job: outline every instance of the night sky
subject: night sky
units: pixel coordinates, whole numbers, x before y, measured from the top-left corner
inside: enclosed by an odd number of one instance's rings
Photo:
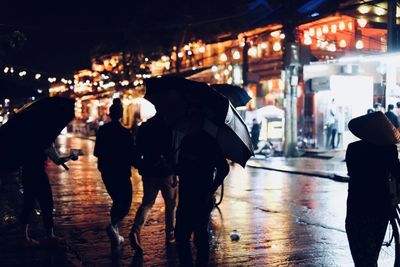
[[[104,4],[100,1],[53,1],[53,5],[45,2],[34,1],[24,2],[14,1],[2,4],[0,19],[0,31],[4,34],[10,33],[15,30],[23,32],[27,39],[22,48],[7,55],[6,62],[19,66],[56,74],[71,73],[76,70],[90,67],[90,51],[99,43],[119,38],[121,26],[127,23],[133,4],[128,4],[124,1],[113,1]]]
[[[224,31],[223,24],[231,26],[233,22],[242,18],[245,13],[253,20],[247,26],[255,27],[268,21],[264,19],[282,6],[283,1],[279,0],[179,0],[149,0],[145,1],[135,0],[89,1],[85,0],[55,1],[14,1],[8,0],[2,2],[0,10],[0,34],[9,34],[16,30],[23,32],[27,39],[21,49],[7,54],[4,63],[44,73],[59,75],[70,74],[75,71],[84,68],[90,68],[90,57],[95,47],[101,44],[118,47],[122,43],[126,46],[134,46],[144,40],[161,38],[183,30],[185,24],[197,25],[189,29],[200,38],[205,36],[207,30],[212,34],[218,31]],[[305,11],[312,2],[312,9],[325,5],[329,2],[341,2],[343,1],[312,0],[286,0],[294,3]],[[216,19],[227,18],[212,24],[205,24],[204,21],[212,21]],[[130,31],[129,41],[126,41],[127,29],[135,29]],[[256,21],[254,13],[260,16]],[[256,7],[254,11],[250,11],[251,7]],[[160,34],[162,30],[164,35]]]
[[[153,30],[158,27],[157,22],[168,30],[180,30],[180,26],[185,21],[204,20],[235,13],[237,9],[246,10],[246,5],[238,6],[235,2],[246,2],[246,0],[216,1],[207,0],[201,1],[180,0],[162,1],[151,0],[147,1],[139,1],[135,0],[127,1],[118,0],[108,1],[83,1],[54,1],[50,3],[35,1],[10,1],[2,3],[0,14],[0,34],[7,34],[17,30],[23,32],[27,39],[22,49],[8,53],[4,61],[9,64],[47,73],[61,74],[68,74],[83,68],[90,68],[90,55],[94,48],[99,44],[103,43],[112,45],[121,41],[130,25],[141,25],[140,28],[148,27]],[[153,31],[154,36],[157,36],[157,31]],[[134,38],[141,39],[140,34]]]

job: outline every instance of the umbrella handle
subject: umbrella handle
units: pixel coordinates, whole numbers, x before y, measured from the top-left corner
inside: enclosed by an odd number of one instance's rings
[[[69,169],[69,167],[64,163],[61,164],[64,169],[68,171]]]

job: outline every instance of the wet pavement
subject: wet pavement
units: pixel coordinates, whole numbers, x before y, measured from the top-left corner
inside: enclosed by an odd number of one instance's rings
[[[235,164],[226,180],[223,200],[219,208],[212,212],[212,255],[209,266],[353,266],[344,228],[345,206],[347,191],[347,183],[312,176],[272,171],[261,168],[242,168]],[[124,246],[120,257],[112,257],[108,238],[104,230],[109,222],[108,215],[111,201],[106,192],[99,173],[96,168],[96,159],[92,154],[95,143],[91,140],[64,136],[59,139],[60,150],[67,152],[66,147],[83,149],[84,155],[77,161],[68,163],[71,171],[66,171],[59,167],[49,163],[48,170],[51,181],[55,203],[56,232],[67,240],[66,244],[62,244],[55,248],[43,246],[38,249],[23,249],[15,237],[18,229],[15,215],[18,211],[21,199],[20,195],[14,193],[18,188],[11,181],[0,186],[1,215],[0,228],[0,266],[177,266],[175,245],[166,247],[164,237],[164,206],[160,194],[146,224],[142,231],[143,258],[135,257],[129,245]],[[140,178],[134,170],[132,178],[134,195],[131,211],[120,229],[124,237],[128,236],[133,217],[140,203],[143,192]],[[40,219],[36,215],[34,226],[39,229],[33,232],[39,239],[42,233]],[[232,241],[230,235],[236,229],[240,235],[239,241]],[[251,163],[258,162],[252,159]],[[309,167],[313,166],[310,160]]]
[[[309,175],[336,180],[338,181],[347,182],[349,179],[345,162],[345,149],[335,150],[314,153],[307,153],[301,157],[286,158],[284,157],[270,157],[266,158],[258,155],[247,162],[247,167],[260,168],[304,175]]]

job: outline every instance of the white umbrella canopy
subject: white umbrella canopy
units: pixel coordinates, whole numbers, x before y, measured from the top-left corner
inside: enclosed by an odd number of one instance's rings
[[[268,105],[266,106],[265,106],[256,110],[257,116],[263,118],[271,119],[272,118],[284,118],[284,110],[281,109],[273,105]]]

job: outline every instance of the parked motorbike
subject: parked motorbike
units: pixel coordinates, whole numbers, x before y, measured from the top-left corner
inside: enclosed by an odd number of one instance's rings
[[[266,158],[270,157],[274,155],[275,151],[273,144],[268,140],[260,140],[258,144],[258,148],[256,150],[255,148],[254,154],[257,155],[262,155]]]

